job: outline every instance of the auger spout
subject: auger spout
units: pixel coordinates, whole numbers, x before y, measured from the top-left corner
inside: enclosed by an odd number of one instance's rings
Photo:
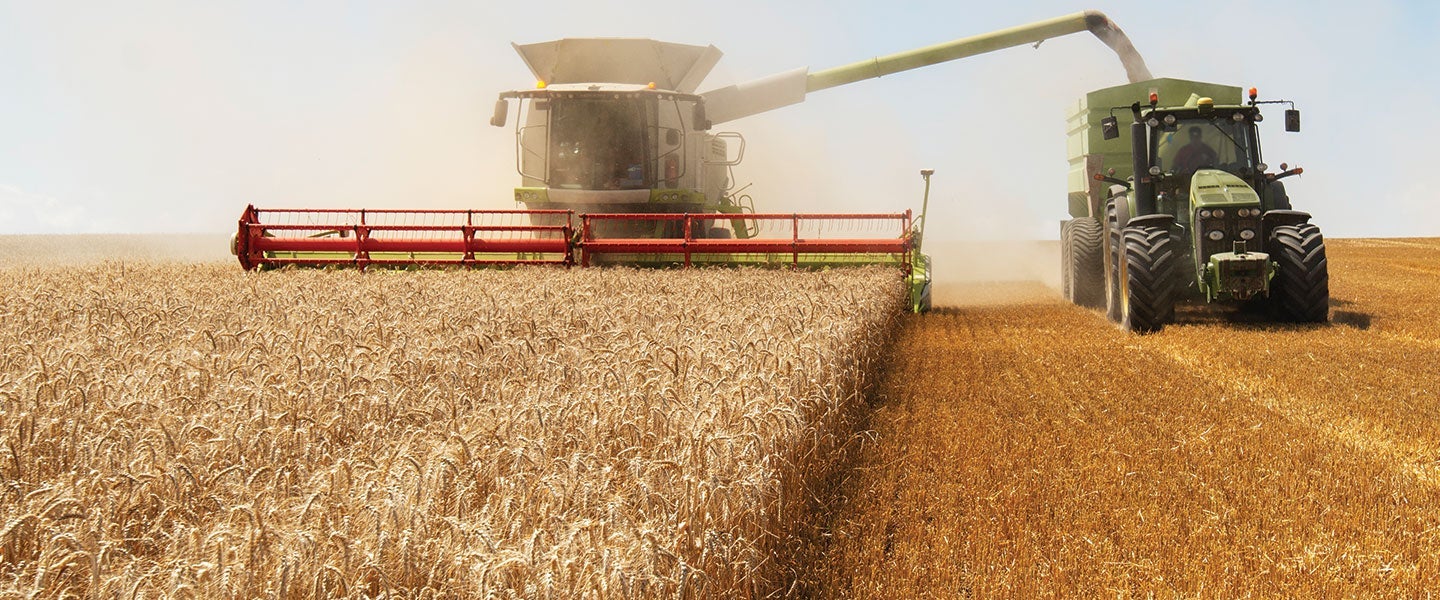
[[[1090,10],[1061,17],[973,36],[813,72],[803,68],[704,93],[711,120],[719,123],[802,102],[807,93],[1026,44],[1034,44],[1048,39],[1088,30],[1118,55],[1131,83],[1153,78],[1142,57],[1121,29],[1100,11]]]

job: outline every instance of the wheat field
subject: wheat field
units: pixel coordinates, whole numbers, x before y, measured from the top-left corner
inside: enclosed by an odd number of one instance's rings
[[[1124,335],[1100,315],[1063,303],[1053,292],[1028,284],[970,286],[971,303],[905,321],[870,419],[878,439],[845,477],[827,563],[827,597],[881,598],[1046,597],[1270,598],[1428,597],[1440,585],[1440,325],[1440,240],[1331,240],[1332,322],[1318,327],[1263,323],[1229,311],[1183,310],[1180,324],[1150,336]]]
[[[544,269],[462,272],[242,272],[232,264],[112,264],[49,269],[13,268],[0,271],[0,546],[0,597],[271,597],[655,598],[762,597],[794,589],[816,493],[845,456],[881,351],[904,300],[898,271],[881,268],[812,272],[710,270]]]
[[[1267,323],[1234,311],[1190,308],[1158,335],[1130,336],[1037,283],[970,283],[941,289],[933,315],[903,316],[898,274],[880,268],[824,272],[588,269],[402,273],[306,272],[242,273],[231,264],[136,263],[0,269],[0,597],[895,598],[1077,598],[1423,597],[1440,587],[1440,415],[1433,390],[1440,374],[1440,240],[1330,240],[1332,323],[1315,327]]]

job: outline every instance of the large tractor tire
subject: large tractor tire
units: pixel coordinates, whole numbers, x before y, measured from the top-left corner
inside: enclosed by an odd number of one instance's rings
[[[1098,308],[1105,305],[1105,293],[1104,260],[1102,238],[1103,232],[1101,224],[1095,219],[1084,217],[1069,222],[1065,232],[1063,257],[1065,261],[1062,269],[1069,274],[1066,290],[1066,298],[1080,306],[1088,308]]]
[[[1104,228],[1104,234],[1108,243],[1102,249],[1103,258],[1102,262],[1104,295],[1107,317],[1111,322],[1120,323],[1123,317],[1124,303],[1121,294],[1120,278],[1122,274],[1121,265],[1123,261],[1123,251],[1122,220],[1118,203],[1123,201],[1123,198],[1108,201]]]
[[[1179,247],[1168,228],[1142,225],[1135,225],[1123,229],[1123,248],[1124,258],[1121,268],[1122,327],[1129,331],[1142,333],[1157,331],[1174,320],[1178,281]]]
[[[1319,323],[1328,321],[1329,298],[1328,283],[1328,268],[1323,237],[1318,226],[1307,224],[1276,226],[1271,231],[1266,249],[1279,268],[1271,282],[1270,305],[1276,317],[1287,321]]]
[[[1061,222],[1060,239],[1060,281],[1062,297],[1074,303],[1073,274],[1071,267],[1071,229],[1073,220],[1067,220]]]

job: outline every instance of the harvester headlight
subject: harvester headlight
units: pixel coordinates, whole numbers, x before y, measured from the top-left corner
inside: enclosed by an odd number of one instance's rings
[[[1164,118],[1164,122],[1166,126],[1173,126],[1177,123],[1177,118],[1173,115],[1166,115]]]
[[[1152,128],[1158,128],[1161,122],[1156,118],[1152,117],[1147,121],[1147,125]]]
[[[1202,218],[1211,218],[1212,214],[1211,210],[1207,209],[1201,209],[1199,212],[1199,216]]]
[[[1213,216],[1216,218],[1223,218],[1225,215],[1225,210],[1216,208],[1213,212]]]
[[[1208,238],[1213,241],[1221,241],[1224,237],[1224,232],[1220,230],[1211,230],[1207,235]]]
[[[1151,166],[1148,171],[1150,175],[1154,176],[1158,176],[1162,174],[1162,169],[1158,166]]]
[[[1242,229],[1239,233],[1239,237],[1243,240],[1249,240],[1254,239],[1256,234],[1254,230],[1250,229]]]
[[[1239,112],[1235,112],[1232,116],[1233,121],[1238,123],[1244,121],[1245,117],[1243,113]]]

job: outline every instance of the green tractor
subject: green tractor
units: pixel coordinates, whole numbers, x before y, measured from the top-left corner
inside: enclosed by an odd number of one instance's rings
[[[1329,304],[1328,275],[1324,238],[1308,213],[1293,210],[1282,180],[1303,171],[1282,164],[1278,172],[1270,172],[1261,157],[1257,125],[1263,118],[1259,105],[1284,102],[1286,131],[1299,131],[1301,118],[1290,101],[1258,101],[1253,87],[1244,103],[1239,87],[1173,79],[1157,79],[1094,91],[1081,99],[1069,114],[1069,219],[1061,227],[1062,291],[1066,298],[1081,306],[1106,309],[1109,318],[1131,332],[1154,332],[1174,321],[1176,303],[1187,301],[1223,302],[1267,311],[1274,319],[1295,322],[1326,322]],[[1114,112],[1129,111],[1133,119],[1127,133],[1120,127]],[[1160,98],[1188,98],[1182,105],[1160,107]],[[1213,98],[1235,101],[1218,105]]]

